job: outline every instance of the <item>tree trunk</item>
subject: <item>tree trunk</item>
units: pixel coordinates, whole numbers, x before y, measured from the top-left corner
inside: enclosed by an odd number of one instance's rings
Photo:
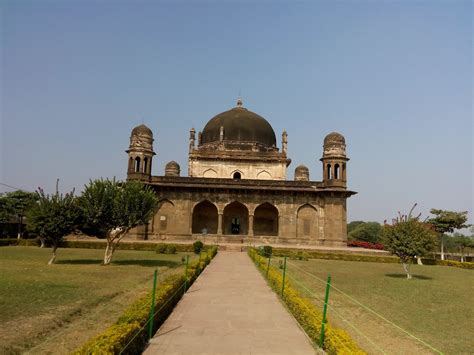
[[[407,275],[407,279],[412,279],[412,277],[409,271],[409,264],[405,262],[402,263],[402,264],[405,271]]]
[[[41,243],[40,248],[44,248],[45,246],[45,239],[41,237],[39,238]]]
[[[107,240],[107,244],[104,257],[103,265],[109,265],[111,261],[115,248],[113,241],[111,241]]]
[[[57,246],[53,246],[52,249],[52,256],[48,263],[48,265],[54,264],[56,259],[56,254]]]
[[[417,256],[416,259],[417,257],[417,264],[419,265],[423,265],[421,258],[422,257]]]
[[[123,237],[128,231],[128,229],[116,228],[108,233],[107,238],[107,244],[105,252],[103,265],[109,265],[111,261],[114,252],[120,241]]]
[[[441,238],[441,260],[445,260],[444,249],[444,236],[442,233]]]

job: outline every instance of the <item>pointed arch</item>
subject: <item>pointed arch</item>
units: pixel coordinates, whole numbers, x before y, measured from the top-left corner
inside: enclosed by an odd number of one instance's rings
[[[244,175],[242,171],[238,169],[235,169],[235,170],[231,172],[230,176],[232,179],[236,179],[238,180],[242,179]]]
[[[134,170],[135,173],[140,173],[141,161],[140,157],[136,157],[135,159]]]
[[[155,214],[153,218],[152,229],[152,233],[160,233],[165,234],[169,232],[170,226],[174,224],[175,214],[175,206],[173,202],[167,199],[163,199],[158,202],[157,207]]]
[[[267,180],[271,180],[272,179],[272,175],[267,171],[265,170],[260,171],[257,175],[257,179]]]
[[[340,166],[337,162],[334,167],[334,179],[340,179]]]
[[[218,220],[218,210],[215,204],[214,204],[208,200],[203,200],[195,205],[193,208],[192,219],[192,233],[197,234],[203,233],[204,231],[208,234],[217,234]]]
[[[255,236],[278,236],[279,222],[279,212],[277,208],[272,204],[268,202],[265,202],[256,207],[254,211],[254,220],[253,227]]]
[[[296,225],[297,229],[296,231],[296,235],[298,239],[313,239],[317,237],[318,233],[318,214],[317,209],[312,205],[308,203],[301,205],[297,210],[297,221]]]
[[[223,234],[233,234],[244,235],[248,234],[248,226],[249,212],[247,206],[237,201],[233,201],[225,206],[223,212]]]
[[[214,169],[210,168],[206,170],[203,173],[203,177],[208,178],[217,178],[218,176],[217,172]]]

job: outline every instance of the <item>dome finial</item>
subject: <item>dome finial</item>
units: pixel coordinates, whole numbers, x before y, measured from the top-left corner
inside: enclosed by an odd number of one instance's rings
[[[237,107],[241,108],[242,106],[243,108],[243,102],[241,97],[239,96],[237,100]]]

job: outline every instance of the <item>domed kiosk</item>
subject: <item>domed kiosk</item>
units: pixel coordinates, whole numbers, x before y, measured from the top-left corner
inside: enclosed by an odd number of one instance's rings
[[[287,169],[291,162],[287,156],[288,134],[283,130],[280,143],[272,126],[266,118],[244,107],[240,98],[236,106],[213,116],[203,126],[202,131],[198,132],[193,128],[189,131],[188,176],[182,176],[180,165],[175,161],[171,161],[164,166],[164,176],[159,176],[151,174],[154,141],[153,132],[146,125],[140,125],[132,129],[128,151],[129,163],[127,178],[131,180],[139,180],[148,185],[156,192],[159,202],[153,217],[146,225],[135,228],[128,234],[128,238],[167,241],[187,241],[191,243],[199,238],[208,243],[251,243],[272,244],[344,246],[347,239],[346,220],[346,199],[356,193],[347,189],[346,162],[346,140],[340,133],[332,132],[324,138],[322,156],[322,178],[319,182],[310,180],[310,166],[298,165],[294,171],[294,180],[287,179]],[[311,140],[305,143],[305,148],[320,150],[317,141]]]

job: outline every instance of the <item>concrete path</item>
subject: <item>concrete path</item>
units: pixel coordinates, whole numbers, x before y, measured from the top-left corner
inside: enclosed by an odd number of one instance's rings
[[[189,290],[151,341],[145,352],[146,355],[161,354],[220,354],[280,354],[284,355],[295,354],[302,355],[315,353],[308,337],[299,327],[296,321],[286,310],[246,254],[238,252],[220,252]]]

